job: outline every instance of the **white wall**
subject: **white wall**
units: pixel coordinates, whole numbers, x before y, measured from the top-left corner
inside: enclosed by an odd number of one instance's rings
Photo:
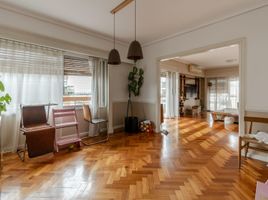
[[[246,110],[257,110],[268,111],[268,93],[264,92],[268,81],[267,77],[268,69],[267,65],[268,43],[268,27],[265,21],[268,17],[268,6],[256,10],[209,26],[165,40],[159,42],[143,48],[145,58],[142,65],[145,69],[145,79],[144,86],[147,92],[142,94],[141,99],[157,103],[158,95],[158,78],[159,68],[157,60],[162,57],[167,57],[174,54],[215,44],[240,38],[246,38],[246,67],[245,71],[246,73],[245,77],[246,83]],[[254,88],[261,88],[257,90]]]
[[[109,129],[109,133],[112,133],[115,127],[113,127],[113,104],[116,102],[127,102],[128,100],[128,86],[127,88],[128,82],[128,75],[132,68],[132,64],[123,63],[119,66],[110,66],[109,69]]]
[[[159,128],[159,106],[158,106],[160,97],[159,86],[159,66],[158,61],[162,58],[172,57],[179,53],[189,51],[194,49],[198,49],[212,45],[234,40],[245,38],[246,43],[245,47],[246,57],[244,68],[245,76],[245,94],[243,98],[245,101],[245,111],[257,111],[268,112],[268,95],[267,91],[268,79],[267,77],[268,73],[267,61],[268,49],[268,28],[266,20],[268,19],[268,6],[263,7],[255,10],[205,27],[172,37],[150,45],[143,48],[144,50],[144,59],[142,64],[145,70],[145,80],[143,88],[146,92],[142,93],[139,101],[146,101],[155,103],[156,113],[155,119],[153,119]]]
[[[119,66],[114,66],[109,67],[109,73],[110,81],[109,79],[110,85],[110,100],[114,102],[117,101],[127,101],[128,99],[128,75],[130,71],[131,71],[133,66],[131,64],[123,63]]]

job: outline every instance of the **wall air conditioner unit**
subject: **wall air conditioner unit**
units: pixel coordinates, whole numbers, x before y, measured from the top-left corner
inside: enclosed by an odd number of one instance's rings
[[[198,67],[197,65],[189,64],[188,67],[188,69],[190,73],[199,74],[199,75],[203,74],[203,70],[199,68]]]

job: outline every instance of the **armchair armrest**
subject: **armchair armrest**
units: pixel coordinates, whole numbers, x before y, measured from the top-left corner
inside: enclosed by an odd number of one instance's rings
[[[35,131],[42,130],[46,129],[55,128],[55,127],[48,124],[39,124],[39,125],[28,127],[22,127],[21,126],[20,131],[24,133],[24,134],[27,133]]]

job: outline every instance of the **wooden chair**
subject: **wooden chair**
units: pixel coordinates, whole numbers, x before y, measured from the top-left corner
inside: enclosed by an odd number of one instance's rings
[[[247,116],[244,118],[245,124],[245,134],[246,132],[247,127],[246,126],[248,121],[250,124],[250,125],[248,133],[243,136],[240,136],[239,139],[239,170],[241,167],[241,152],[245,147],[245,158],[247,158],[248,149],[252,149],[257,151],[268,152],[268,144],[263,143],[263,142],[261,143],[256,139],[252,137],[250,137],[252,132],[253,127],[253,123],[268,123],[268,118],[254,117]]]
[[[28,150],[28,154],[29,158],[35,157],[49,153],[54,153],[55,131],[55,127],[51,126],[47,123],[48,119],[48,116],[46,116],[45,105],[36,105],[32,106],[21,106],[21,126],[20,130],[26,137],[25,145],[24,149],[16,150],[21,160],[24,161],[25,157],[26,150]]]
[[[97,125],[98,127],[98,134],[99,132],[99,125],[103,123],[107,123],[109,121],[105,119],[96,119],[92,118],[92,116],[90,108],[88,105],[83,105],[83,112],[84,120],[86,121],[90,124],[95,125],[93,126]],[[93,142],[89,143],[84,140],[85,141],[82,141],[84,145],[89,145],[87,146],[99,143],[105,142],[109,140],[109,136],[108,131],[107,129],[107,135],[105,139],[95,142]]]
[[[56,129],[61,129],[70,127],[74,127],[75,129],[75,134],[71,135],[70,137],[66,137],[64,138],[58,135],[56,138],[55,146],[56,148],[57,153],[58,152],[60,147],[63,146],[70,144],[77,144],[79,148],[81,146],[80,144],[81,140],[79,134],[78,126],[78,122],[75,108],[70,108],[68,109],[54,109],[52,110],[53,116],[53,125],[54,125]],[[72,120],[67,121],[67,118]],[[59,121],[61,122],[56,122]]]

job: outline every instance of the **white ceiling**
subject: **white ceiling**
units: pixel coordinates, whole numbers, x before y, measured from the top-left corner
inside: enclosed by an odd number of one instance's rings
[[[186,64],[194,64],[200,66],[198,67],[202,69],[215,68],[237,66],[239,65],[239,46],[237,45],[229,45],[231,46],[220,47],[222,48],[211,49],[207,51],[189,55],[180,57],[174,58],[173,59]]]
[[[267,4],[267,0],[137,0],[137,36],[141,43],[145,44],[159,39],[203,25],[234,15],[238,14],[257,7]],[[113,33],[113,18],[109,11],[124,0],[0,0],[0,6],[7,6],[28,12],[32,14],[51,19],[81,28],[105,36],[111,37]],[[119,40],[126,42],[133,40],[134,34],[134,3],[132,3],[116,15],[116,30]]]

